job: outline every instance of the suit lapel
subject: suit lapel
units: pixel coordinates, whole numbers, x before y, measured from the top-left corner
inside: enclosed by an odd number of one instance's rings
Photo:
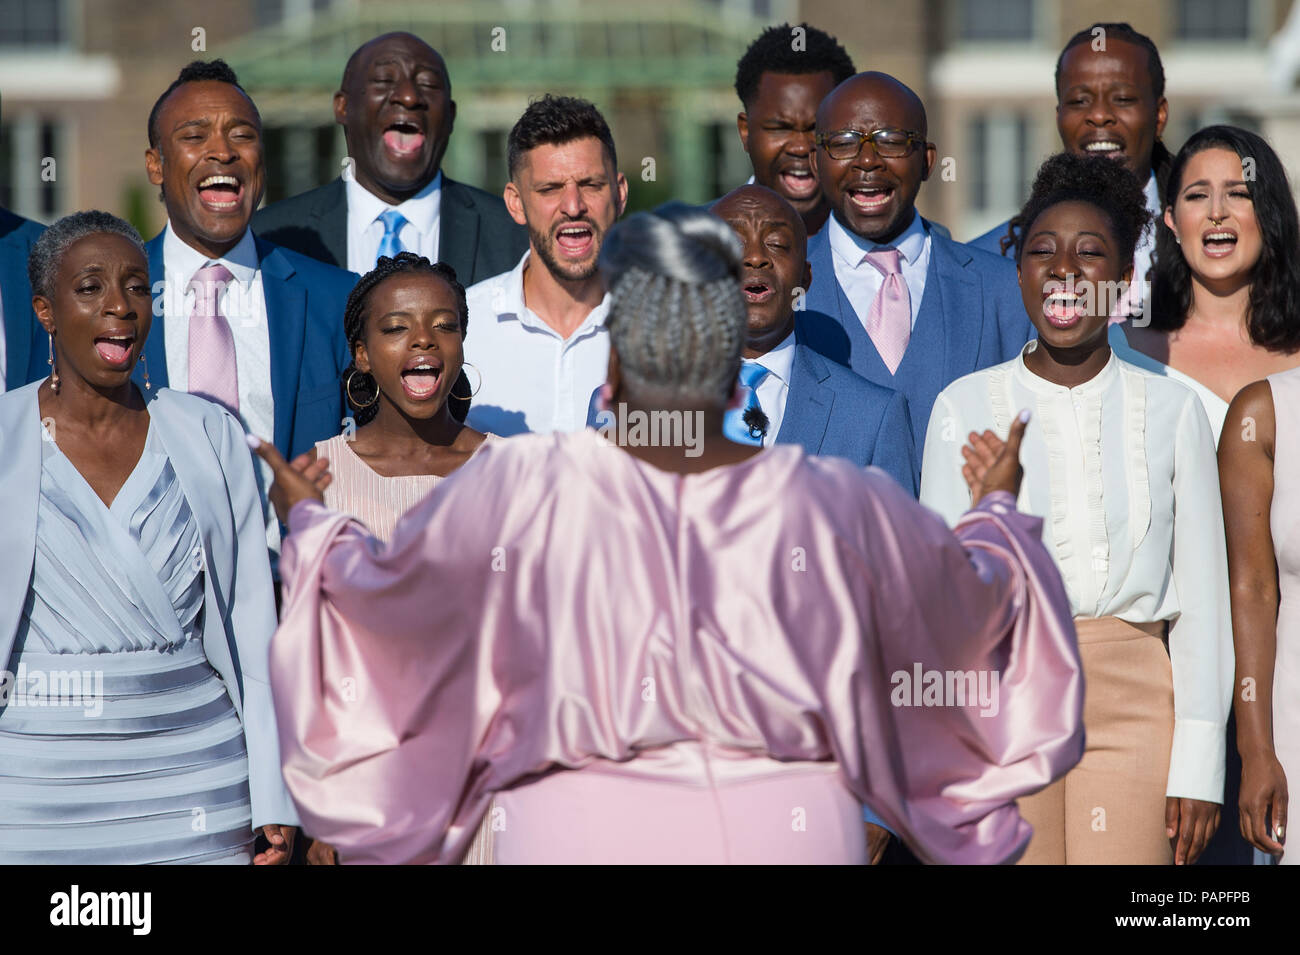
[[[477,249],[479,226],[479,217],[462,186],[443,175],[439,228],[440,232],[438,254],[439,260],[453,268],[461,284],[468,288],[474,282],[473,267]]]
[[[169,387],[169,381],[165,342],[165,314],[163,302],[184,302],[183,294],[170,294],[166,287],[163,247],[165,230],[145,245],[148,257],[151,290],[154,302],[152,322],[143,353],[144,363],[148,368],[151,386],[158,389]],[[131,377],[143,390],[144,378],[142,364],[138,363]]]
[[[275,421],[273,443],[285,451],[289,448],[298,394],[298,374],[300,370],[306,324],[306,290],[291,279],[295,272],[287,258],[273,245],[258,238],[257,245],[267,317],[271,360],[271,382]]]
[[[806,346],[797,344],[782,423],[775,442],[801,445],[808,454],[820,453],[829,422],[834,396],[833,392],[821,383],[830,375],[823,359]]]
[[[334,258],[334,264],[338,267],[347,270],[349,261],[347,243],[348,231],[346,186],[342,179],[338,178],[322,191],[321,200],[314,213],[317,220],[317,234],[321,237],[323,245]]]
[[[0,487],[5,488],[6,516],[0,523],[0,553],[4,554],[0,576],[0,670],[8,666],[31,579],[34,557],[42,459],[41,434],[37,424],[39,417],[37,392],[41,382],[35,382],[9,393],[0,402],[0,444],[6,451],[0,458]]]
[[[985,314],[982,284],[974,267],[970,253],[959,244],[943,237],[931,230],[931,263],[928,271],[925,297],[929,297],[931,288],[936,288],[941,294],[934,317],[942,322],[944,349],[944,381],[951,382],[976,370]],[[923,298],[922,314],[918,316],[918,323],[928,309]]]
[[[31,290],[24,270],[3,277],[4,332],[6,341],[6,358],[5,381],[11,390],[25,384],[28,376],[32,342],[35,332],[31,324],[36,321],[30,299]],[[30,243],[19,229],[15,228],[1,240],[10,255],[25,270],[30,251]]]
[[[812,268],[813,277],[809,291],[805,298],[805,310],[817,311],[835,318],[844,326],[848,317],[843,314],[841,303],[842,297],[833,266],[833,259],[829,238],[829,228],[824,228],[810,239],[808,245],[808,260]],[[856,315],[852,315],[853,321],[857,321]]]

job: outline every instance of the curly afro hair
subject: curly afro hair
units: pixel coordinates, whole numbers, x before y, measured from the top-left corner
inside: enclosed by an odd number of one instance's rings
[[[1016,262],[1020,261],[1026,240],[1035,221],[1048,209],[1063,202],[1079,201],[1089,203],[1104,212],[1109,220],[1121,261],[1131,265],[1138,241],[1152,220],[1147,208],[1144,186],[1121,164],[1108,158],[1080,156],[1069,153],[1058,153],[1048,158],[1038,169],[1029,198],[1018,217],[1023,226],[1015,242]],[[1135,276],[1134,282],[1143,278]]]

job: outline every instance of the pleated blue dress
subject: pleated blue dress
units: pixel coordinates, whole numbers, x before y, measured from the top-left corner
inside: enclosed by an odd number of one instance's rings
[[[9,684],[0,709],[0,864],[250,863],[253,848],[246,748],[242,725],[222,679],[205,658],[202,639],[204,583],[199,528],[151,422],[142,457],[109,508],[47,435],[44,442],[33,576],[8,669]]]

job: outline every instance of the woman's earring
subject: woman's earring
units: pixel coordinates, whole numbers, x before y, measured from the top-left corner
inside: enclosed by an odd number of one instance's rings
[[[49,354],[48,363],[51,369],[49,378],[52,391],[58,395],[60,388],[60,380],[55,363],[55,353],[53,339],[54,335],[50,332],[49,337]]]
[[[462,361],[462,368],[467,367],[473,368],[478,376],[478,386],[474,388],[469,396],[449,395],[460,400],[469,401],[478,394],[481,389],[483,382],[483,377],[481,371],[477,369],[474,365],[467,361]]]
[[[146,390],[150,390],[151,386],[147,366],[146,356],[141,352],[140,361],[144,379],[144,386]]]
[[[367,408],[376,403],[379,396],[377,385],[375,394],[370,401],[363,404],[356,401],[351,391],[351,386],[356,375],[359,373],[369,376],[368,373],[362,372],[358,369],[354,369],[349,375],[345,383],[345,392],[348,399],[355,409],[359,410]]]

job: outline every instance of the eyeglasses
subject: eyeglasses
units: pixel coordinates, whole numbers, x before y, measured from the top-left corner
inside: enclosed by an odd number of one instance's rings
[[[817,134],[815,141],[834,160],[851,160],[858,157],[865,142],[870,140],[877,155],[882,158],[899,158],[907,156],[912,150],[914,144],[927,144],[923,136],[906,130],[883,128],[868,134],[853,130],[841,130]]]

